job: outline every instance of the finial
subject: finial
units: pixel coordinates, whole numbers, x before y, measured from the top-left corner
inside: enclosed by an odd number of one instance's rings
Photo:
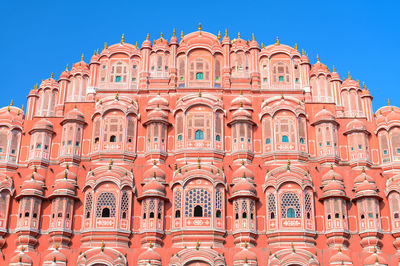
[[[305,53],[304,49],[302,49],[302,50],[302,54],[304,57]]]
[[[138,48],[138,42],[136,41],[135,47]]]
[[[173,29],[173,34],[174,38],[176,36],[176,32],[174,27]]]
[[[54,76],[53,71],[51,74],[51,78],[55,77]]]
[[[184,37],[183,32],[182,30],[181,32],[181,39],[182,41]]]
[[[263,49],[264,48],[264,44],[262,42],[261,44],[261,48]]]
[[[276,40],[276,44],[279,45],[280,45],[279,38],[277,35]]]
[[[350,72],[349,70],[348,73],[348,79],[352,79]]]
[[[199,88],[198,93],[198,97],[202,97],[201,90]]]
[[[245,249],[247,249],[248,245],[246,240],[244,244]]]
[[[84,61],[84,53],[82,53],[81,60],[82,61]]]
[[[333,64],[332,71],[332,72],[336,72],[335,66]]]
[[[101,248],[102,253],[103,252],[105,247],[105,244],[103,240],[102,239]]]
[[[319,62],[319,56],[317,52],[317,62]]]
[[[390,106],[391,105],[390,100],[388,97],[388,106]]]
[[[227,29],[225,29],[225,37],[229,36],[228,35]]]
[[[218,38],[219,41],[221,38],[221,32],[219,30],[218,35],[217,39]]]
[[[365,89],[366,91],[367,88],[365,84],[365,82],[361,83],[363,84],[363,89]]]
[[[115,100],[119,100],[119,93],[117,92],[115,96]]]
[[[290,170],[290,164],[291,164],[290,160],[288,160],[287,165],[287,170]]]
[[[241,35],[239,31],[238,33],[238,39],[242,38],[241,37]]]
[[[163,32],[161,32],[160,35],[160,39],[164,38],[163,37]]]
[[[34,166],[33,171],[36,172],[37,172],[37,168],[38,167]]]
[[[200,22],[198,26],[198,30],[201,34],[202,27]]]
[[[152,248],[153,246],[152,241],[150,241],[149,244],[149,248]]]
[[[96,53],[98,56],[99,52],[99,49],[97,48]]]
[[[298,46],[296,42],[294,48],[294,49],[298,51]]]
[[[197,240],[196,247],[197,251],[199,249],[200,243],[199,245],[199,240]]]
[[[13,106],[13,98],[10,103],[10,106]]]
[[[125,41],[124,32],[121,37],[121,42],[119,43],[123,44]]]
[[[22,105],[21,110],[24,111],[24,105]]]
[[[254,33],[252,33],[252,41],[256,40],[255,39]]]
[[[107,49],[108,47],[107,42],[105,42],[104,45],[104,49]]]
[[[146,40],[149,40],[149,33],[147,33]]]

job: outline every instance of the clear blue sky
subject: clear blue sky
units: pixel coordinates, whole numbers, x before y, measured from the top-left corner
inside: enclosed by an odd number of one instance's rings
[[[141,44],[148,32],[151,40],[158,38],[161,32],[169,39],[174,27],[179,34],[182,29],[186,33],[197,30],[197,26],[200,21],[204,30],[215,34],[227,28],[230,36],[235,38],[240,30],[242,38],[250,39],[253,32],[259,44],[272,44],[278,34],[281,43],[292,45],[297,42],[300,49],[304,48],[314,64],[317,52],[321,62],[331,68],[334,64],[341,77],[345,77],[350,69],[353,78],[365,82],[374,97],[373,106],[375,110],[388,103],[386,98],[390,98],[392,105],[400,106],[399,90],[400,40],[400,21],[398,12],[400,8],[398,1],[269,1],[240,1],[248,6],[242,6],[234,1],[164,1],[158,5],[156,1],[22,1],[2,0],[0,4],[0,23],[1,27],[0,40],[1,62],[0,66],[1,90],[0,106],[8,105],[12,98],[17,106],[26,105],[26,97],[34,84],[50,76],[52,71],[57,78],[67,65],[79,61],[82,53],[86,55],[87,63],[96,48],[102,49],[105,42],[112,44],[120,41],[121,34],[125,32],[126,42]]]

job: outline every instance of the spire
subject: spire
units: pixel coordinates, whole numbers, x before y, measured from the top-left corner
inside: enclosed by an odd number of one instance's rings
[[[176,32],[174,27],[173,32],[173,37],[177,36],[176,35]]]
[[[147,33],[146,40],[149,40],[149,33]]]
[[[161,32],[160,35],[160,39],[164,38],[163,37],[163,32]]]
[[[363,82],[363,89],[365,89],[366,91],[367,88],[365,84],[365,82]]]
[[[241,35],[239,31],[238,33],[238,39],[242,38],[241,37]]]
[[[84,53],[82,53],[81,60],[82,61],[84,61]]]
[[[105,42],[104,45],[104,49],[107,49],[108,47],[107,42]]]
[[[13,106],[13,100],[11,100],[10,105],[11,106]]]
[[[304,49],[302,49],[302,50],[302,54],[304,57],[305,53]]]
[[[181,31],[181,40],[183,40],[184,36],[183,31]]]
[[[252,41],[254,41],[255,40],[254,33],[252,33]]]
[[[277,35],[276,40],[276,44],[279,45],[280,45],[279,38]]]
[[[225,29],[225,37],[229,36],[228,35],[227,29]]]
[[[350,72],[349,70],[348,73],[348,79],[352,79]]]
[[[52,71],[50,79],[51,78],[55,77],[54,76],[54,73]]]
[[[298,51],[298,46],[296,42],[294,48],[294,49]]]
[[[321,61],[319,60],[319,56],[317,52],[317,62]]]
[[[123,35],[122,33],[121,42],[119,43],[123,44],[125,41],[124,33]]]
[[[262,42],[261,44],[261,48],[263,49],[264,48],[264,44]]]
[[[135,47],[138,48],[138,42],[136,41]]]
[[[217,37],[219,41],[221,38],[221,32],[219,30],[218,35]]]
[[[22,105],[21,110],[24,111],[24,105]]]
[[[199,23],[198,27],[198,31],[200,32],[201,35],[202,28],[201,23]]]
[[[390,99],[388,97],[388,106],[391,106]]]
[[[332,71],[332,72],[336,72],[335,66],[333,64]]]

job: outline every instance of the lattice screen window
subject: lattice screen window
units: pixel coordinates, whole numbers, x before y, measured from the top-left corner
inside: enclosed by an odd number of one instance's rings
[[[31,208],[32,204],[33,198],[29,197],[27,198],[26,198],[24,206],[24,217],[29,217],[30,215]]]
[[[211,114],[197,113],[193,113],[195,114],[190,114],[188,120],[188,139],[191,140],[201,140],[201,136],[202,136],[204,140],[210,140],[211,138]]]
[[[312,208],[311,197],[310,193],[306,193],[304,199],[305,210],[306,216],[307,219],[311,219],[312,215]]]
[[[149,218],[154,218],[155,206],[155,202],[152,198],[149,202]]]
[[[178,61],[178,81],[183,82],[185,78],[185,59],[181,58]]]
[[[218,81],[216,82],[220,81],[221,77],[221,64],[219,59],[216,59],[215,62],[215,81]]]
[[[37,199],[33,199],[33,211],[32,218],[38,218],[40,214],[39,213],[39,208],[41,204],[41,200]]]
[[[269,218],[271,219],[275,219],[276,215],[276,202],[275,195],[272,193],[271,192],[268,196],[268,210]]]
[[[10,194],[6,191],[4,189],[1,193],[0,191],[0,218],[5,218],[6,212],[8,205],[8,194]]]
[[[106,117],[104,121],[105,126],[104,127],[104,142],[112,143],[115,142],[122,142],[123,136],[123,128],[124,128],[122,119],[119,117]]]
[[[122,62],[118,62],[116,63],[115,63],[111,66],[110,81],[111,82],[119,83],[120,82],[124,83],[127,82],[127,68],[128,68],[126,64]]]
[[[102,192],[97,198],[96,212],[96,216],[97,218],[102,217],[115,217],[116,209],[116,199],[114,194],[110,192]]]
[[[276,82],[283,83],[290,83],[290,75],[289,68],[287,64],[283,62],[278,62],[273,65],[273,82],[276,83]]]
[[[287,117],[281,117],[283,118],[276,119],[275,122],[275,128],[276,142],[279,143],[292,143],[295,139],[295,120],[291,118]]]
[[[235,219],[238,219],[239,217],[239,202],[237,199],[234,203],[234,209]]]
[[[381,150],[383,157],[387,157],[389,153],[388,150],[388,145],[387,136],[385,134],[381,134],[379,137],[380,144],[381,148]]]
[[[6,133],[4,126],[2,129],[1,127],[0,136],[0,153],[5,153],[7,152],[8,142],[8,136],[7,131]],[[2,158],[0,157],[0,159],[4,159]]]
[[[208,81],[210,78],[210,74],[209,63],[205,60],[202,58],[197,58],[197,59],[193,61],[190,63],[189,76],[190,80],[195,81],[204,81],[202,80]]]
[[[147,211],[147,201],[145,201],[147,200],[143,201],[142,205],[143,211],[143,219],[146,219]]]
[[[395,196],[391,195],[390,206],[392,211],[392,215],[393,219],[398,220],[400,218],[399,209],[399,197],[397,193]]]
[[[253,219],[254,219],[255,209],[255,202],[254,200],[250,200],[250,218]]]
[[[265,117],[267,118],[264,118],[263,123],[264,134],[265,144],[271,144],[272,135],[271,132],[271,119],[269,117]]]
[[[306,136],[306,128],[304,120],[304,118],[300,117],[298,119],[299,136],[299,140],[300,144],[305,144]]]
[[[216,137],[215,135],[216,141],[221,141],[222,135],[222,126],[223,128],[222,121],[223,121],[222,114],[220,113],[216,113],[215,116],[215,131]]]
[[[247,200],[242,200],[241,204],[242,218],[247,218],[248,210],[248,205]]]
[[[160,219],[161,219],[162,215],[162,211],[163,203],[162,201],[158,201],[157,212],[157,218]]]
[[[178,141],[182,141],[183,139],[183,116],[180,114],[178,114],[176,118],[177,135],[177,139]]]
[[[128,215],[129,207],[129,197],[127,192],[125,191],[122,192],[121,200],[120,215],[122,219],[126,219]]]
[[[287,192],[281,195],[281,217],[284,218],[301,218],[301,209],[300,205],[299,198],[296,193],[291,192]]]
[[[193,188],[186,193],[185,200],[185,216],[188,217],[211,217],[211,210],[212,212],[211,203],[211,196],[209,191],[203,188]]]
[[[135,137],[135,119],[132,117],[128,117],[127,122],[127,138],[128,143],[130,143],[134,141]]]
[[[400,131],[398,129],[394,129],[392,133],[391,140],[392,150],[392,154],[395,156],[400,156]]]
[[[58,198],[57,203],[57,214],[56,214],[58,218],[62,218],[63,217],[64,207],[64,200],[60,198]]]
[[[86,218],[90,218],[91,216],[92,209],[93,203],[93,197],[91,192],[89,192],[86,194],[85,205],[85,216]]]
[[[216,199],[215,203],[216,211],[216,216],[217,218],[221,218],[222,216],[222,199],[223,201],[222,189],[218,188],[216,191]]]

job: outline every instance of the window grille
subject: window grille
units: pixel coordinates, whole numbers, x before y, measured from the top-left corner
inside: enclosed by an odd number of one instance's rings
[[[216,192],[216,200],[215,207],[216,205],[216,210],[222,211],[222,191],[221,189],[217,189]]]
[[[210,192],[207,190],[203,188],[193,188],[186,193],[185,198],[185,216],[188,217],[193,217],[194,213],[194,209],[197,205],[198,206],[202,207],[203,213],[203,217],[211,217],[211,199]]]
[[[175,204],[175,208],[176,210],[181,208],[181,192],[182,191],[178,190],[175,193],[175,198],[174,202]]]
[[[120,214],[123,219],[124,214],[123,216],[124,212],[125,213],[125,217],[127,217],[129,208],[129,198],[128,193],[125,192],[127,191],[123,191],[122,193],[121,200],[121,208],[120,206],[121,211]]]
[[[283,194],[281,198],[281,217],[284,218],[290,218],[288,217],[287,216],[287,210],[290,208],[294,210],[294,218],[301,218],[301,211],[299,199],[297,195],[295,193],[291,192],[287,192]]]
[[[312,212],[312,206],[310,193],[306,193],[305,196],[304,200],[305,202],[304,201],[305,207],[305,211],[308,217],[309,214],[311,218]]]
[[[275,195],[272,193],[271,192],[268,196],[268,212],[271,213],[276,213],[276,202]]]
[[[102,217],[102,210],[105,208],[109,208],[110,210],[110,216],[108,217],[115,217],[116,209],[116,199],[114,194],[110,192],[103,192],[98,196],[97,200],[96,213],[96,217]]]

